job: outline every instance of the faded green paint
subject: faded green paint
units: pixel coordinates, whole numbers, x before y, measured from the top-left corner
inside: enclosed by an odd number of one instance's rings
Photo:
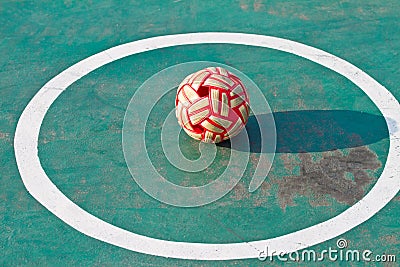
[[[61,95],[50,109],[44,121],[39,142],[39,153],[44,169],[62,192],[86,210],[108,222],[137,233],[170,240],[198,242],[238,242],[272,237],[298,230],[333,217],[349,207],[350,202],[335,198],[335,194],[313,195],[313,191],[306,192],[288,187],[292,202],[283,208],[279,193],[285,178],[300,176],[303,157],[310,155],[315,163],[334,152],[326,152],[337,147],[343,155],[350,155],[354,147],[364,146],[376,156],[376,161],[384,165],[389,143],[380,113],[365,94],[344,78],[314,63],[282,52],[235,45],[193,45],[158,50],[136,55],[111,63],[82,78]],[[121,4],[117,1],[88,3],[58,2],[37,3],[5,1],[0,4],[1,91],[0,130],[1,175],[0,212],[2,229],[0,233],[2,254],[0,265],[109,265],[157,266],[161,265],[230,266],[267,265],[257,260],[217,262],[201,262],[161,258],[127,251],[85,236],[63,223],[34,200],[24,188],[15,163],[12,142],[18,117],[30,99],[49,79],[77,61],[115,45],[152,36],[199,31],[223,31],[256,33],[284,37],[323,49],[347,60],[368,73],[384,85],[399,99],[400,93],[397,83],[400,79],[398,51],[400,47],[399,18],[400,5],[395,1],[378,2],[372,1],[335,2],[299,1],[289,3],[249,1],[242,0],[215,8],[203,1],[155,1],[142,4],[135,2]],[[193,209],[176,208],[159,203],[147,195],[134,183],[125,164],[121,144],[121,132],[124,113],[133,92],[151,75],[170,65],[197,60],[214,61],[230,65],[252,78],[263,91],[277,119],[279,150],[270,174],[263,186],[251,195],[246,190],[257,159],[256,145],[244,177],[234,190],[220,200],[204,207]],[[369,249],[375,253],[399,254],[399,196],[373,218],[342,236],[349,241],[351,249]],[[170,166],[162,154],[159,138],[162,119],[173,105],[174,95],[165,96],[152,111],[146,130],[146,140],[157,169],[175,183],[186,185],[205,183],[222,171],[230,149],[219,145],[217,160],[211,168],[200,174],[186,174]],[[357,189],[364,193],[372,187],[383,169],[374,164],[368,172],[368,183]],[[193,158],[197,157],[196,142],[182,135],[181,145],[185,154]],[[336,246],[335,239],[313,247],[318,251]],[[298,129],[299,120],[309,128]],[[347,138],[333,133],[342,131]],[[307,131],[314,126],[319,131]],[[325,110],[333,110],[327,117]]]

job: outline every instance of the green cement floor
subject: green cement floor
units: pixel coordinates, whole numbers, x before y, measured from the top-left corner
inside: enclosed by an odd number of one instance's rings
[[[359,200],[371,189],[383,170],[389,147],[388,131],[380,111],[364,93],[344,77],[317,64],[290,54],[268,49],[225,44],[202,44],[161,49],[134,55],[114,62],[94,71],[73,84],[52,105],[42,125],[38,148],[42,166],[54,183],[64,194],[81,207],[105,221],[139,234],[166,240],[193,242],[224,243],[250,241],[280,236],[324,221],[342,212]],[[78,61],[116,45],[155,36],[179,33],[214,31],[255,33],[285,38],[316,47],[345,59],[369,74],[400,99],[399,81],[400,77],[400,2],[394,1],[227,1],[220,5],[214,1],[90,1],[85,3],[72,1],[0,1],[0,158],[1,162],[0,221],[1,266],[247,266],[282,265],[280,261],[262,262],[256,259],[225,261],[192,261],[152,256],[126,250],[86,236],[67,225],[38,203],[25,189],[16,165],[13,147],[14,133],[19,116],[35,93],[51,78]],[[242,179],[234,190],[218,201],[200,208],[177,208],[158,202],[143,192],[130,176],[122,151],[122,124],[126,108],[135,90],[153,74],[169,66],[196,60],[214,61],[232,66],[249,76],[261,88],[273,111],[277,127],[277,152],[271,171],[262,186],[252,194],[246,190],[257,160],[251,160]],[[166,115],[165,108],[173,108],[175,94],[168,94],[153,108],[146,131],[147,147],[157,170],[174,183],[184,185],[201,185],[214,178],[224,170],[229,148],[219,145],[217,159],[210,168],[201,173],[187,174],[171,166],[163,155],[160,140],[161,127]],[[350,249],[371,250],[375,254],[392,254],[400,256],[399,194],[389,204],[368,221],[340,236],[348,241]],[[182,151],[190,158],[197,158],[196,141],[181,135]],[[347,163],[358,162],[362,165],[346,171],[337,167],[337,159]],[[313,247],[317,252],[336,245],[336,238]],[[325,260],[322,264],[335,266],[364,265],[360,262],[332,262]],[[319,168],[323,172],[316,176],[307,172],[307,168]],[[297,266],[314,265],[318,263],[290,262]],[[258,150],[251,152],[251,159],[257,159]],[[399,266],[393,262],[381,266]]]

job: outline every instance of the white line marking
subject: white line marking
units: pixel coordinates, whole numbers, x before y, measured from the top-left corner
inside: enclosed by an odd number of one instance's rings
[[[29,193],[50,211],[66,223],[84,234],[111,244],[131,250],[143,253],[167,257],[204,260],[221,260],[254,258],[267,246],[272,251],[291,252],[311,246],[339,236],[369,219],[389,202],[398,193],[400,186],[400,131],[394,131],[400,123],[400,105],[393,95],[385,88],[364,72],[346,61],[321,50],[296,42],[280,38],[250,34],[217,32],[219,33],[196,33],[161,36],[137,41],[114,47],[94,55],[70,67],[49,81],[33,98],[22,113],[17,125],[14,142],[16,160],[23,181]],[[155,239],[133,233],[110,224],[90,214],[78,206],[65,196],[51,181],[42,168],[38,155],[38,138],[43,119],[50,106],[67,87],[90,72],[106,64],[124,57],[146,51],[175,46],[206,43],[236,44],[269,48],[287,52],[303,57],[326,67],[346,77],[364,91],[381,111],[388,125],[390,137],[390,146],[385,168],[375,185],[364,198],[348,209],[335,217],[313,226],[279,237],[245,243],[213,244],[177,242]]]

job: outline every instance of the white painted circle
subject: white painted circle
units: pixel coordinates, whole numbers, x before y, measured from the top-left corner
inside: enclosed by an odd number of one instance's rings
[[[32,196],[50,211],[70,226],[87,235],[102,241],[137,252],[167,257],[203,260],[220,260],[257,258],[267,245],[269,251],[284,252],[291,252],[311,246],[339,236],[367,220],[380,210],[396,195],[400,188],[400,134],[397,130],[400,123],[400,104],[389,91],[360,69],[342,59],[321,50],[293,41],[274,37],[250,34],[215,32],[213,33],[195,33],[161,36],[137,41],[114,47],[94,55],[75,64],[56,76],[40,89],[23,111],[17,125],[14,142],[16,161],[25,186]],[[162,48],[182,45],[205,44],[237,44],[275,49],[303,57],[328,68],[346,77],[365,92],[380,110],[386,121],[389,130],[390,146],[385,168],[373,188],[362,199],[342,213],[328,220],[310,227],[285,235],[265,240],[239,243],[217,244],[178,242],[156,239],[136,234],[110,224],[90,214],[68,199],[51,181],[42,168],[38,155],[38,141],[41,124],[50,106],[64,90],[73,83],[92,71],[106,64],[130,55]]]

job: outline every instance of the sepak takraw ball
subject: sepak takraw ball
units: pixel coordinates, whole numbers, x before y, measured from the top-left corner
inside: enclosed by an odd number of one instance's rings
[[[176,116],[180,125],[188,135],[195,139],[210,143],[217,143],[230,138],[238,134],[244,127],[248,120],[249,114],[249,98],[245,87],[239,78],[225,69],[220,67],[210,67],[194,73],[187,76],[178,87],[175,104],[176,104]]]

